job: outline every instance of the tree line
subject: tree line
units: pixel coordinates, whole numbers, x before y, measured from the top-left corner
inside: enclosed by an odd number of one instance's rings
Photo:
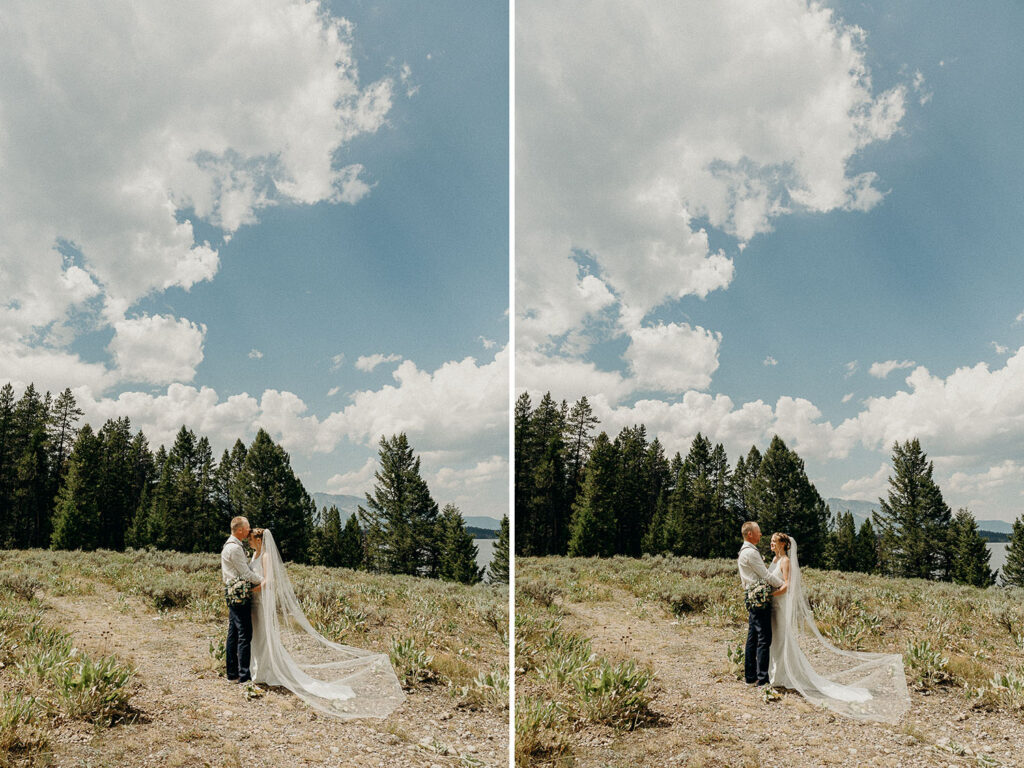
[[[698,432],[685,455],[668,456],[658,438],[649,439],[644,424],[624,428],[613,438],[603,431],[595,434],[599,422],[585,396],[572,405],[557,402],[547,392],[535,407],[528,392],[516,401],[514,417],[516,554],[527,556],[561,555],[592,556],[670,554],[704,558],[735,556],[741,542],[739,532],[743,521],[756,520],[764,532],[784,531],[798,540],[800,561],[805,566],[942,580],[985,586],[994,583],[987,548],[968,509],[952,514],[932,476],[933,470],[917,439],[894,445],[888,497],[880,500],[880,508],[858,528],[850,511],[833,514],[806,474],[804,461],[776,435],[763,453],[754,445],[731,466],[722,444],[715,444]],[[1021,524],[1021,573],[1024,578],[1024,528]],[[768,536],[761,546],[767,552]]]
[[[134,432],[128,418],[109,419],[96,431],[88,424],[77,426],[83,414],[69,388],[54,398],[48,392],[41,396],[31,383],[17,400],[10,382],[0,389],[0,548],[106,549],[151,548],[189,552],[217,552],[225,539],[232,516],[244,515],[255,525],[271,528],[284,558],[298,562],[410,574],[474,583],[484,575],[475,562],[476,548],[457,507],[448,505],[440,511],[419,471],[419,464],[404,434],[381,440],[377,485],[363,507],[342,526],[336,506],[320,510],[293,471],[288,453],[261,428],[249,446],[238,440],[215,461],[210,441],[182,425],[169,449],[161,445],[154,453],[142,431]],[[501,565],[494,565],[491,578],[501,580]],[[507,527],[506,523],[504,577],[507,582]]]

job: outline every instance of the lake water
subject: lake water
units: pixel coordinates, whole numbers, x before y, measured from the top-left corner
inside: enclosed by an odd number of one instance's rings
[[[987,542],[987,546],[991,554],[989,566],[993,571],[997,568],[1002,568],[1006,560],[1006,552],[1009,542]]]
[[[484,567],[490,564],[492,558],[494,549],[497,539],[475,539],[474,544],[478,547],[478,552],[476,560],[478,567]]]

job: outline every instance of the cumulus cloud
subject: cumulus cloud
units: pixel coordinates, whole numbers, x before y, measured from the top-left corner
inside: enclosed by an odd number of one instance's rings
[[[263,358],[264,356],[263,352],[256,348],[252,348],[248,354],[249,359],[259,360]]]
[[[218,246],[196,238],[193,216],[215,226],[224,237],[258,218],[260,210],[279,203],[355,202],[370,189],[359,164],[336,165],[337,151],[358,135],[375,132],[384,124],[391,105],[392,80],[361,84],[352,55],[352,25],[323,13],[317,4],[282,0],[259,3],[191,3],[187,8],[158,4],[133,5],[129,13],[119,4],[60,7],[17,0],[6,7],[0,35],[0,154],[4,164],[0,195],[0,279],[9,298],[0,305],[0,324],[8,341],[27,341],[38,328],[64,321],[72,309],[90,300],[102,304],[104,322],[117,325],[140,298],[172,287],[187,288],[214,277],[219,267]],[[188,356],[162,369],[128,349],[119,369],[153,382],[187,377]],[[123,340],[139,327],[129,325],[118,331]],[[50,33],[57,28],[73,31],[58,38]]]
[[[841,400],[842,403],[845,404],[851,401],[855,393],[851,392],[844,395]]]
[[[679,324],[670,323],[656,326],[639,328],[629,332],[631,342],[624,355],[635,376],[637,388],[641,389],[675,393],[693,389],[705,389],[710,385],[712,373],[718,368],[718,353],[721,335],[685,323]]]
[[[778,365],[778,361],[773,356],[769,355],[763,360],[763,366],[768,367],[774,367]]]
[[[735,238],[739,245],[770,229],[775,219],[797,210],[868,209],[883,197],[874,172],[851,172],[851,161],[863,147],[894,135],[904,114],[905,86],[876,94],[865,61],[862,31],[839,21],[826,7],[795,0],[767,5],[755,2],[699,3],[597,2],[582,10],[572,3],[534,1],[517,6],[517,218],[517,328],[522,346],[536,345],[580,327],[587,317],[614,304],[623,330],[637,329],[654,306],[685,296],[703,297],[730,284],[735,266],[725,251],[711,247],[704,223]],[[582,252],[597,265],[597,273],[582,276],[577,261]],[[572,126],[572,141],[565,139],[565,126]]]
[[[378,465],[377,459],[371,457],[358,469],[345,473],[336,474],[329,478],[326,484],[327,492],[333,494],[344,494],[360,496],[365,493],[372,490],[375,475]]]
[[[461,469],[449,467],[444,467],[437,471],[429,484],[442,490],[461,489],[467,489],[484,484],[507,480],[509,464],[505,456],[501,455],[495,455],[478,462],[473,466]]]
[[[841,489],[843,498],[848,499],[875,502],[886,495],[888,480],[892,471],[889,463],[882,463],[879,468],[874,474],[850,480],[842,484]]]
[[[957,369],[945,379],[931,375],[924,367],[918,367],[906,378],[907,388],[887,397],[867,398],[863,412],[836,428],[854,437],[867,448],[890,447],[894,441],[918,437],[936,454],[958,454],[981,451],[1018,450],[1024,435],[1024,346],[1007,359],[1003,367],[993,370],[985,363]]]
[[[401,361],[402,357],[396,354],[382,355],[384,354],[376,353],[368,356],[360,356],[355,363],[355,367],[359,370],[366,372],[372,372],[375,368],[384,363]]]
[[[116,375],[103,364],[83,361],[78,355],[61,350],[29,345],[14,341],[0,340],[0,369],[5,377],[0,381],[0,385],[10,382],[16,390],[21,391],[31,382],[39,391],[60,392],[72,382],[96,392],[105,392],[116,382]]]
[[[987,491],[1010,484],[1019,484],[1024,483],[1024,465],[1014,460],[1008,459],[991,467],[986,472],[972,474],[958,471],[952,474],[949,483],[950,490],[956,493],[976,493],[982,491]]]
[[[195,324],[188,320],[167,315],[143,316],[114,322],[114,336],[107,348],[123,380],[160,384],[165,384],[176,381],[190,381],[194,378],[197,366],[203,359],[203,341],[207,326]]]
[[[329,397],[333,397],[340,392],[340,386],[334,386],[328,390],[327,395]]]
[[[1007,354],[1009,348],[995,341],[990,342],[990,343],[997,355],[1002,355]]]
[[[912,368],[916,363],[910,360],[896,361],[895,359],[883,362],[873,362],[869,369],[869,375],[880,379],[884,379],[895,370]]]

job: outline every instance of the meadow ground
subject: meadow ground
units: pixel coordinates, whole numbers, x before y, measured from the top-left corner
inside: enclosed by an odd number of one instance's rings
[[[811,706],[794,692],[772,702],[742,680],[742,649],[746,631],[746,615],[734,561],[651,557],[640,559],[520,558],[516,566],[516,765],[570,768],[637,768],[641,766],[719,767],[912,766],[1024,766],[1024,589],[978,589],[947,584],[805,569],[805,584],[821,632],[840,648],[903,653],[911,699],[911,711],[896,725],[857,722]]]
[[[47,766],[85,768],[109,766],[320,766],[359,767],[505,766],[508,752],[508,592],[506,586],[464,586],[431,580],[289,565],[293,583],[309,619],[327,637],[347,644],[389,652],[408,693],[404,704],[385,720],[342,721],[316,713],[289,692],[228,683],[222,670],[226,617],[217,556],[138,552],[58,552],[5,550],[0,575],[0,766]]]

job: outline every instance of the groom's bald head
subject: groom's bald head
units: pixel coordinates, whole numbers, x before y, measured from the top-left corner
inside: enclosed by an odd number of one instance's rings
[[[741,534],[744,540],[756,544],[760,537],[760,532],[759,523],[752,521],[746,521],[741,528]]]

